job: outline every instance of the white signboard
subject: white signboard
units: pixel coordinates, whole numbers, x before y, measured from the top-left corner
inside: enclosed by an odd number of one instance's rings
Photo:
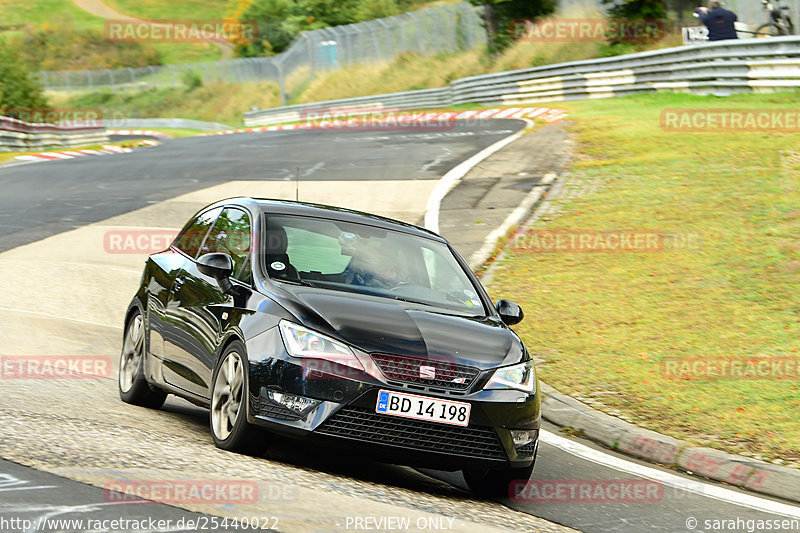
[[[682,30],[683,44],[694,44],[699,42],[703,42],[708,40],[708,29],[704,26],[698,26],[694,27],[683,27]]]

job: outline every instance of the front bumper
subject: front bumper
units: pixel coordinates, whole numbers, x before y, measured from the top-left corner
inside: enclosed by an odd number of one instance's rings
[[[326,444],[343,445],[391,463],[433,467],[445,470],[455,470],[464,467],[500,468],[529,466],[534,458],[541,419],[540,393],[530,394],[509,390],[475,390],[453,396],[446,391],[413,390],[352,368],[334,364],[326,365],[324,371],[301,365],[302,361],[287,355],[279,336],[262,336],[271,346],[248,346],[248,353],[271,353],[279,355],[267,358],[250,357],[248,421],[276,433],[292,437],[314,439]],[[393,416],[375,412],[379,389],[403,392],[471,403],[470,426],[462,427]],[[272,400],[269,395],[270,390],[318,400],[319,406],[302,415]],[[515,446],[510,429],[535,429],[535,438],[525,445]]]

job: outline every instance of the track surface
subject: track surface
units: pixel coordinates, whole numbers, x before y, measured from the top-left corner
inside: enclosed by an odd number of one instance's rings
[[[132,225],[141,217],[143,226],[176,227],[202,202],[190,195],[163,205],[167,200],[213,186],[212,195],[224,190],[249,195],[249,189],[292,191],[292,180],[299,175],[302,196],[325,193],[329,181],[335,203],[364,205],[366,211],[412,187],[429,185],[455,164],[523,126],[519,121],[485,121],[443,132],[274,132],[171,140],[157,148],[119,155],[0,167],[0,253],[0,268],[9,273],[14,265],[27,270],[1,300],[0,354],[118,353],[120,306],[129,296],[130,279],[135,284],[141,259],[99,272],[91,270],[117,257],[80,264],[81,242],[96,223],[114,217],[112,225]],[[358,458],[309,448],[280,440],[263,459],[236,456],[213,449],[207,429],[207,412],[172,397],[159,412],[131,407],[118,402],[114,379],[96,380],[5,382],[0,397],[0,423],[6,430],[0,445],[0,457],[103,486],[103,481],[132,477],[163,479],[184,475],[197,479],[257,478],[269,496],[259,509],[183,505],[193,510],[217,514],[281,511],[286,530],[320,528],[303,518],[300,504],[312,495],[322,518],[331,518],[324,530],[342,530],[341,513],[358,514],[358,497],[385,505],[400,505],[409,512],[446,514],[463,521],[478,518],[485,525],[519,530],[550,529],[546,522],[530,523],[494,503],[475,500],[465,492],[460,474],[415,471],[407,468],[363,462]],[[703,519],[763,519],[784,517],[667,485],[658,499],[624,504],[575,502],[502,502],[517,510],[586,531],[703,531]],[[639,474],[611,468],[542,442],[534,480],[642,479]],[[29,504],[93,504],[102,490],[32,471],[12,463],[0,462],[0,472],[34,483],[61,486],[57,500],[49,490],[33,490],[24,496]],[[63,280],[57,264],[39,270],[34,258],[65,257],[63,248],[72,248],[76,262],[64,261]],[[68,321],[59,320],[72,295],[53,296],[73,287],[85,287]],[[162,505],[147,505],[146,515],[172,516],[191,513]],[[420,221],[423,212],[407,207],[405,219]],[[398,182],[400,189],[374,188],[374,182]],[[20,501],[1,493],[0,501],[11,506]],[[689,517],[700,521],[696,529],[686,528]],[[224,188],[233,179],[251,183]],[[390,508],[376,507],[368,512],[389,512]]]
[[[290,131],[186,138],[169,141],[155,149],[143,149],[126,154],[21,165],[0,169],[3,194],[0,198],[0,252],[47,236],[134,210],[190,191],[233,180],[292,180],[299,174],[301,180],[384,180],[435,179],[464,159],[523,126],[522,121],[502,120],[485,120],[476,128],[467,128],[459,123],[451,130],[424,133],[367,131],[363,132]]]

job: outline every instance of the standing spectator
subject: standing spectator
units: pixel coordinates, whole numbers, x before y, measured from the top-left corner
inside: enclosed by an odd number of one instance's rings
[[[711,8],[701,7],[696,8],[695,13],[697,13],[700,20],[708,29],[709,41],[715,41],[738,38],[734,24],[737,19],[736,14],[729,10],[722,8],[718,1],[711,1]]]

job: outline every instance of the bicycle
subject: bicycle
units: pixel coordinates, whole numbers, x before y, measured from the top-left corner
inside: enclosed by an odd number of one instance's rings
[[[757,37],[794,35],[794,26],[788,12],[790,8],[787,6],[779,6],[773,3],[769,0],[762,0],[763,7],[768,11],[769,21],[759,26],[754,32]]]

